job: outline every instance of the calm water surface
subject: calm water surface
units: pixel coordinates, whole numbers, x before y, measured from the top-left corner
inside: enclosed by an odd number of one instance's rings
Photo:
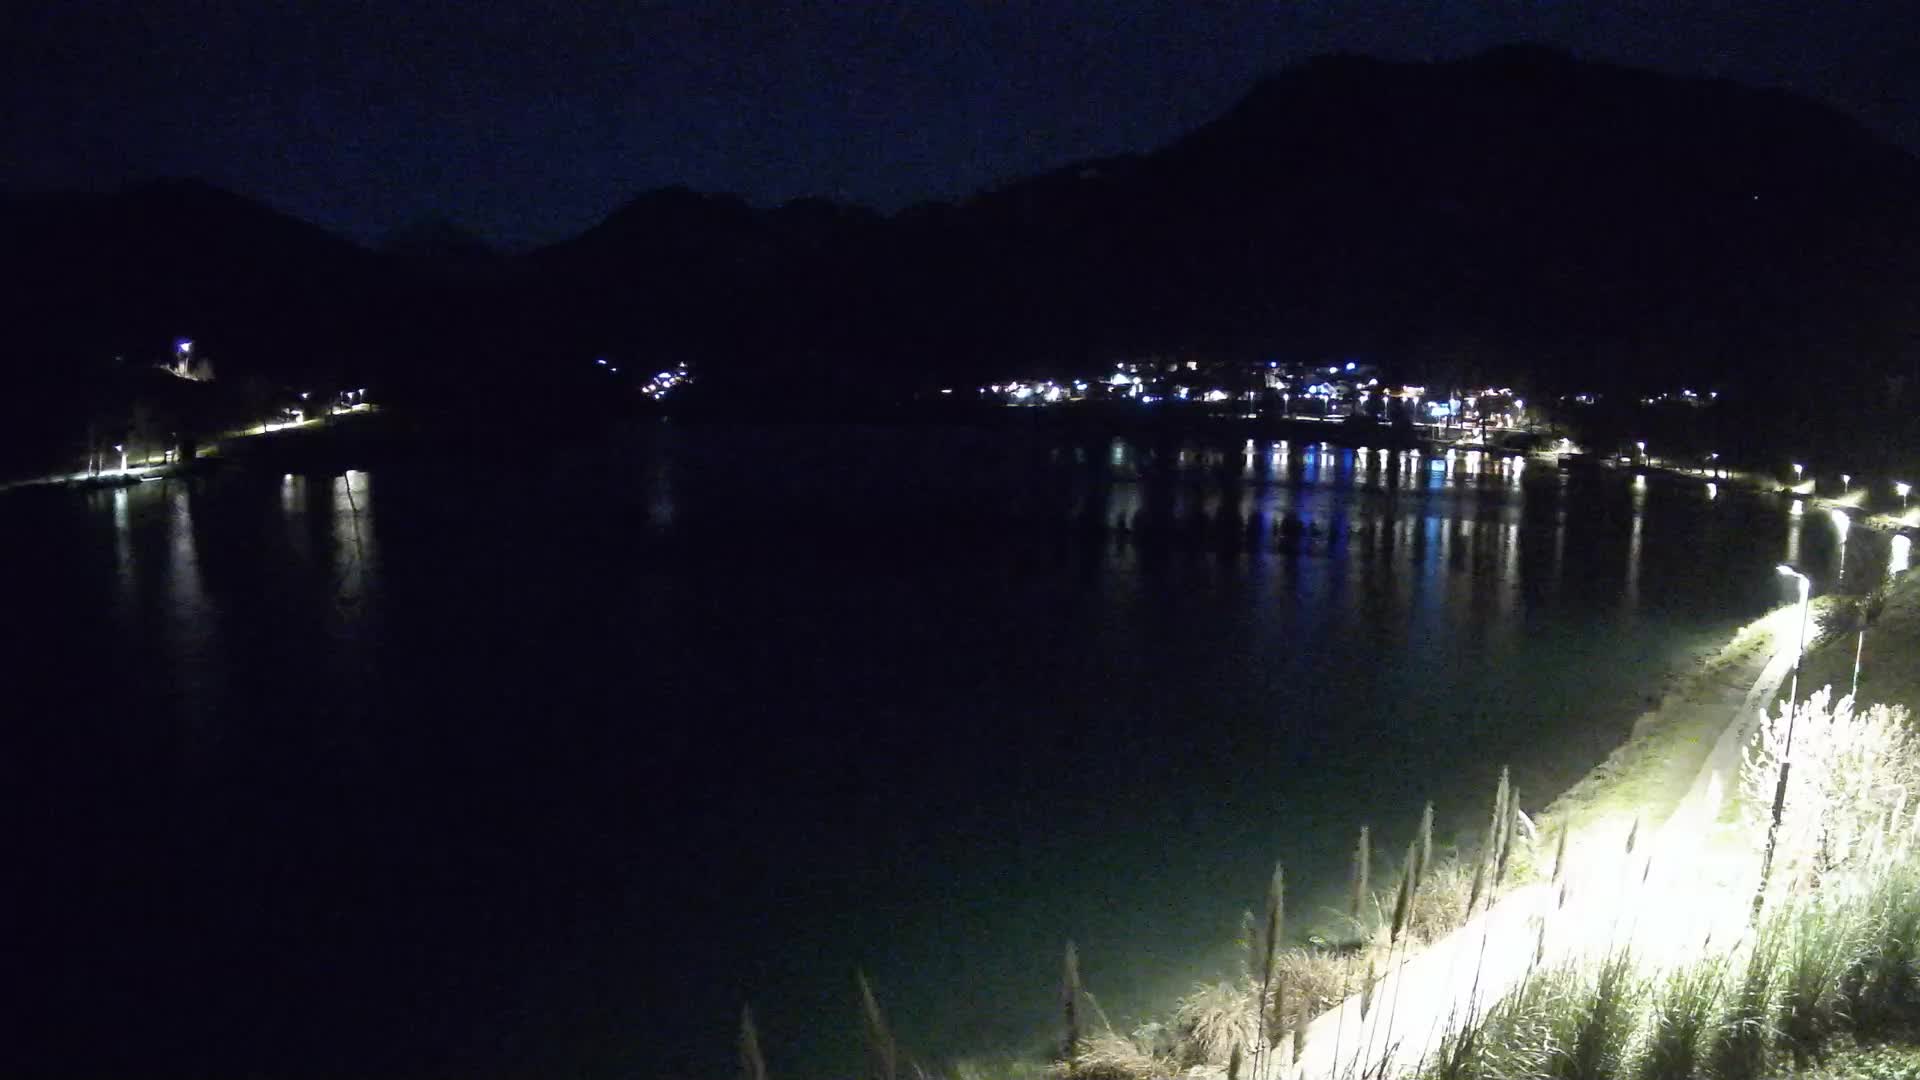
[[[1423,798],[1440,802],[1442,835],[1466,834],[1502,762],[1535,807],[1604,756],[1674,666],[1786,597],[1771,566],[1802,561],[1825,589],[1873,579],[1885,544],[1772,498],[1706,497],[1700,485],[1302,444],[1149,443],[947,431],[645,427],[534,460],[399,465],[340,477],[236,475],[5,505],[14,688],[1,765],[16,856],[8,928],[25,1034],[0,1053],[76,1071],[713,1075],[729,1071],[738,1006],[751,998],[776,1072],[801,1077],[851,1074],[859,1063],[851,972],[868,971],[908,1048],[925,1059],[1038,1047],[1048,1036],[1058,948],[1077,940],[1089,985],[1118,1020],[1225,968],[1241,910],[1256,903],[1272,859],[1286,859],[1301,923],[1331,905],[1353,827],[1371,822],[1384,850],[1404,841]]]

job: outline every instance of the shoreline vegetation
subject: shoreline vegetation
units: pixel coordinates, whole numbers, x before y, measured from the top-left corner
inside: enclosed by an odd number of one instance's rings
[[[1783,702],[1797,609],[1786,606],[1750,623],[1671,682],[1657,705],[1637,717],[1627,740],[1573,786],[1528,814],[1503,773],[1477,850],[1434,849],[1430,803],[1405,851],[1380,859],[1367,827],[1356,833],[1343,933],[1288,940],[1284,872],[1277,865],[1263,907],[1244,916],[1239,972],[1196,987],[1155,1018],[1122,1031],[1104,1013],[1069,942],[1058,993],[1062,1036],[1051,1055],[978,1057],[933,1065],[917,1062],[893,1040],[872,987],[859,980],[872,1080],[1158,1080],[1281,1080],[1407,1076],[1427,1080],[1504,1080],[1514,1077],[1753,1080],[1790,1073],[1819,1077],[1920,1075],[1920,740],[1911,718],[1920,708],[1920,674],[1899,660],[1920,650],[1920,578],[1903,574],[1888,590],[1859,675],[1859,708],[1846,695],[1859,643],[1844,598],[1819,598],[1801,673],[1807,699]],[[1767,809],[1789,714],[1803,737],[1784,818],[1769,831]],[[766,1080],[759,1032],[743,1028],[743,1076]],[[1465,984],[1435,1000],[1410,973],[1444,968],[1443,985]],[[1776,834],[1785,839],[1755,893],[1750,867]],[[1839,838],[1825,825],[1839,816],[1852,823]]]

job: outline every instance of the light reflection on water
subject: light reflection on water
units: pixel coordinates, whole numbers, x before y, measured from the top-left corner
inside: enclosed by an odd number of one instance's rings
[[[762,984],[620,989],[651,967],[645,949],[592,933],[542,977],[564,987],[569,963],[593,972],[631,1014],[652,1001],[662,1031],[702,1032],[747,994],[763,998],[801,1077],[843,1048],[805,1035],[838,999],[831,972],[870,963],[916,1044],[937,1053],[1017,1045],[1046,1021],[1016,1006],[1050,983],[1057,940],[1077,939],[1116,1020],[1208,976],[1191,959],[1223,954],[1273,858],[1286,858],[1303,914],[1330,902],[1353,823],[1370,820],[1386,845],[1429,795],[1455,830],[1478,811],[1481,781],[1505,759],[1542,795],[1603,756],[1641,704],[1649,671],[1785,597],[1771,568],[1783,547],[1826,589],[1879,577],[1888,544],[1860,528],[1842,546],[1826,514],[1791,516],[1786,502],[1607,472],[1581,477],[1491,454],[1361,453],[1312,442],[968,441],[956,434],[822,435],[825,448],[732,432],[646,435],[605,468],[506,469],[486,482],[412,467],[248,482],[142,484],[94,502],[94,571],[142,621],[113,647],[164,654],[149,679],[155,726],[190,717],[242,742],[324,679],[326,708],[309,708],[315,733],[365,714],[366,759],[333,759],[295,730],[258,738],[343,788],[405,802],[378,779],[379,739],[427,732],[529,805],[433,839],[484,864],[505,821],[550,811],[558,824],[507,844],[525,860],[471,902],[541,895],[540,916],[567,927],[579,892],[614,891],[613,911],[668,910],[659,937],[742,943],[712,967],[755,972]],[[826,913],[797,902],[739,912],[687,882],[663,881],[652,822],[623,801],[648,785],[723,793],[691,802],[781,896],[828,896]],[[854,817],[811,786],[847,785],[876,835],[875,868],[819,840],[809,823]],[[272,708],[235,689],[253,664],[287,680]],[[485,805],[500,792],[430,771],[449,803]],[[673,746],[715,747],[733,772],[710,774]],[[234,754],[227,770],[274,777],[282,758]],[[433,707],[457,693],[460,726],[441,732]],[[748,751],[762,739],[782,761],[762,769]],[[397,844],[376,854],[404,867],[416,852]],[[539,892],[546,873],[580,890]],[[463,877],[424,885],[463,896]],[[520,763],[529,746],[551,775]],[[783,802],[751,802],[769,784]]]

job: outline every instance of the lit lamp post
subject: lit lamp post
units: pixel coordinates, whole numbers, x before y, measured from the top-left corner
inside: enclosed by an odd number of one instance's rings
[[[1646,443],[1643,441],[1637,441],[1636,445],[1640,458],[1640,465],[1647,465]]]
[[[1858,612],[1859,622],[1855,658],[1852,671],[1851,684],[1849,697],[1857,698],[1858,682],[1863,654],[1865,632],[1872,617],[1868,602],[1863,601]]]
[[[1787,564],[1781,564],[1776,568],[1779,575],[1796,579],[1798,586],[1800,609],[1800,618],[1795,661],[1792,671],[1790,690],[1790,700],[1797,704],[1797,687],[1806,640],[1810,602],[1810,579],[1796,568]],[[1791,725],[1788,737],[1788,750],[1791,744]]]
[[[1836,531],[1840,557],[1839,561],[1838,580],[1844,583],[1847,551],[1846,545],[1850,526],[1850,519],[1844,511],[1838,508],[1834,508],[1828,513]]]
[[[1843,482],[1843,494],[1850,493],[1850,488],[1851,478],[1850,474],[1841,474],[1841,478]]]
[[[1792,466],[1795,476],[1795,485],[1797,486],[1802,480],[1804,472],[1804,465],[1800,463],[1793,463]]]
[[[115,444],[114,448],[120,455],[120,470],[123,474],[128,468],[128,459],[124,444]]]
[[[1798,709],[1797,686],[1805,646],[1810,598],[1810,579],[1791,565],[1781,564],[1776,569],[1780,575],[1797,579],[1800,600],[1800,622],[1787,717],[1787,729],[1779,767],[1770,823],[1761,869],[1759,885],[1753,901],[1752,915],[1757,919],[1762,906],[1783,813],[1790,768],[1795,719]]]
[[[1894,486],[1896,493],[1902,501],[1902,509],[1903,513],[1907,507],[1907,502],[1911,489],[1910,485],[1905,482],[1896,482]]]

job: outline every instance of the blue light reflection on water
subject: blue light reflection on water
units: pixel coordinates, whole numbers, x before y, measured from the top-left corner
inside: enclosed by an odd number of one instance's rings
[[[845,973],[866,965],[910,1044],[935,1054],[1030,1044],[1044,1033],[1057,946],[1072,936],[1109,1011],[1135,1013],[1218,965],[1272,858],[1287,859],[1304,922],[1324,903],[1355,825],[1368,820],[1388,844],[1432,796],[1446,833],[1471,827],[1493,769],[1510,760],[1525,792],[1551,793],[1603,755],[1646,701],[1652,673],[1784,597],[1770,568],[1789,544],[1825,589],[1840,565],[1831,522],[1770,500],[1609,474],[1579,478],[1489,455],[1375,454],[1301,442],[1228,446],[929,432],[658,429],[473,475],[428,463],[345,475],[171,481],[24,509],[41,527],[14,531],[15,565],[39,566],[48,655],[83,657],[114,672],[78,714],[54,677],[27,693],[73,721],[10,749],[16,792],[46,795],[61,841],[36,845],[49,910],[103,865],[135,896],[161,896],[180,923],[162,945],[146,923],[53,917],[44,948],[72,947],[76,979],[150,985],[129,968],[213,956],[241,986],[269,969],[314,1021],[275,1016],[239,989],[151,1007],[188,1044],[241,1015],[276,1037],[231,1052],[298,1053],[361,1068],[517,1062],[538,1070],[612,1074],[631,1046],[722,1068],[738,1000],[750,996],[794,1075],[851,1064]],[[374,1040],[379,1008],[411,1015],[428,999],[438,1010],[400,1051]],[[1885,543],[1857,528],[1847,542],[1847,581],[1871,577]]]

